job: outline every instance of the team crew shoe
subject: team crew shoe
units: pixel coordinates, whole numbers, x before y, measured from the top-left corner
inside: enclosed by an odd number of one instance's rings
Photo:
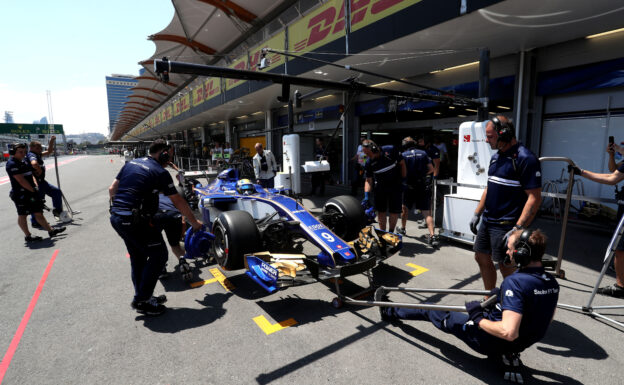
[[[395,316],[391,314],[391,308],[389,307],[380,306],[378,307],[382,321],[395,324],[397,320]],[[374,296],[374,302],[389,302],[389,298],[383,289],[380,287],[375,291]]]
[[[618,298],[624,298],[624,287],[621,287],[614,283],[613,285],[603,287],[598,289],[597,293],[604,295],[610,296]]]
[[[30,236],[26,236],[25,239],[26,243],[31,243],[41,241],[43,239],[42,237],[29,235]]]
[[[178,269],[184,281],[190,281],[192,278],[193,274],[192,274],[190,266],[184,258],[183,258],[179,260]]]
[[[53,229],[54,230],[48,232],[50,238],[51,238],[65,231],[66,229],[66,227],[60,227]]]
[[[429,235],[427,239],[428,244],[431,246],[436,248],[439,247],[439,237],[436,235]]]
[[[159,303],[159,298],[162,302],[166,301],[166,297],[163,295],[156,297],[152,296],[149,300],[143,301],[133,301],[131,305],[138,313],[148,315],[159,315],[163,313],[167,308],[161,303]]]
[[[400,226],[397,226],[395,230],[396,233],[402,235],[406,235],[406,230]]]

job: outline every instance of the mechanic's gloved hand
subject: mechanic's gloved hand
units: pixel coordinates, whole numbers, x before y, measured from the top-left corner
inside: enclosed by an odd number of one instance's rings
[[[369,194],[371,193],[367,192],[364,192],[364,198],[362,202],[362,203],[370,201],[369,200]]]
[[[519,230],[518,228],[514,227],[512,227],[504,236],[502,240],[502,247],[503,245],[506,249],[509,237],[515,232]]]
[[[581,169],[576,165],[568,165],[568,174],[572,169],[574,173],[575,174],[580,176],[583,170]]]
[[[473,234],[477,235],[478,231],[478,225],[480,221],[481,215],[479,214],[474,214],[474,215],[470,222],[470,228],[473,233]]]
[[[478,325],[480,321],[484,318],[483,315],[483,310],[479,301],[470,301],[465,303],[466,311],[467,311],[469,315],[469,319],[473,321],[475,325]]]

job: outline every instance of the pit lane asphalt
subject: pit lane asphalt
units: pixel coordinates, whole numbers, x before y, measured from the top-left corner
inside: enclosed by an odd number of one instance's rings
[[[240,271],[222,272],[235,287],[230,293],[217,281],[192,289],[174,273],[157,285],[156,294],[167,294],[169,311],[159,317],[144,317],[129,309],[132,295],[129,263],[124,246],[109,224],[107,188],[124,162],[119,156],[88,156],[59,167],[62,188],[73,209],[81,211],[62,236],[26,247],[16,221],[15,207],[8,197],[10,184],[0,185],[1,235],[3,246],[0,255],[0,352],[4,358],[0,368],[7,368],[1,384],[295,384],[462,384],[503,383],[501,374],[489,368],[486,358],[470,351],[460,341],[435,329],[429,323],[410,321],[394,326],[381,322],[377,309],[348,306],[338,309],[331,308],[332,291],[321,283],[292,287],[267,296]],[[597,384],[620,384],[624,366],[623,331],[574,311],[559,309],[545,339],[522,353],[530,383]],[[404,249],[374,271],[376,284],[431,288],[482,289],[480,277],[470,249],[457,244],[444,243],[439,251],[429,248],[417,237],[425,233],[410,219]],[[598,274],[609,236],[592,230],[569,228],[563,265],[568,279],[561,281],[560,302],[585,306]],[[17,346],[15,342],[35,292],[55,251],[59,250]],[[540,224],[551,238],[548,253],[556,255],[560,226],[546,221]],[[297,323],[267,335],[253,319],[264,316],[267,326],[293,319]],[[446,304],[462,304],[466,296],[432,296],[428,299]],[[197,267],[194,281],[211,280],[213,265]],[[327,198],[304,199],[305,207],[317,213]],[[624,301],[598,296],[593,303],[624,305]],[[390,298],[399,301],[420,301],[427,297],[397,295]],[[620,322],[624,322],[621,310],[611,312]],[[168,268],[171,272],[175,257],[170,255]],[[48,171],[48,180],[55,182],[54,171]],[[365,286],[363,276],[352,280]],[[607,276],[604,283],[613,283],[613,276]],[[338,191],[328,187],[327,193]]]

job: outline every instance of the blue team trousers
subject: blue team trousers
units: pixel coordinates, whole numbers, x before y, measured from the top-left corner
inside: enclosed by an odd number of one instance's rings
[[[149,223],[133,224],[131,216],[122,216],[115,214],[111,214],[110,220],[112,226],[123,240],[130,256],[132,281],[134,286],[134,301],[143,301],[151,298],[159,276],[166,264],[168,256],[166,245],[163,239],[161,229],[150,225]]]
[[[45,195],[52,197],[53,208],[60,212],[62,211],[62,193],[60,189],[44,180],[38,182],[39,196],[42,201],[45,199]],[[31,223],[35,224],[37,223],[33,214],[31,217]]]
[[[444,332],[455,336],[464,342],[471,348],[477,352],[488,356],[498,354],[507,353],[509,349],[505,341],[489,334],[482,330],[477,326],[471,323],[466,323],[469,321],[469,317],[466,313],[406,308],[390,308],[389,313],[400,319],[430,321],[435,327]]]

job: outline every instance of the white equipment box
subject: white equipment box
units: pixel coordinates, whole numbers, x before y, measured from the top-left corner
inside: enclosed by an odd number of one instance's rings
[[[475,237],[469,227],[469,223],[474,214],[487,183],[487,174],[491,157],[495,152],[486,141],[485,130],[486,122],[465,122],[460,125],[459,130],[458,163],[458,176],[457,181],[459,185],[455,194],[447,194],[444,198],[444,209],[442,230],[440,234],[445,237],[470,244],[474,243]],[[471,187],[465,185],[479,186]]]
[[[330,170],[330,166],[328,162],[329,161],[323,160],[321,161],[306,161],[304,165],[302,165],[302,167],[306,173],[315,172],[331,171]]]
[[[274,184],[275,188],[280,189],[291,189],[291,175],[285,172],[278,172],[274,179]]]

